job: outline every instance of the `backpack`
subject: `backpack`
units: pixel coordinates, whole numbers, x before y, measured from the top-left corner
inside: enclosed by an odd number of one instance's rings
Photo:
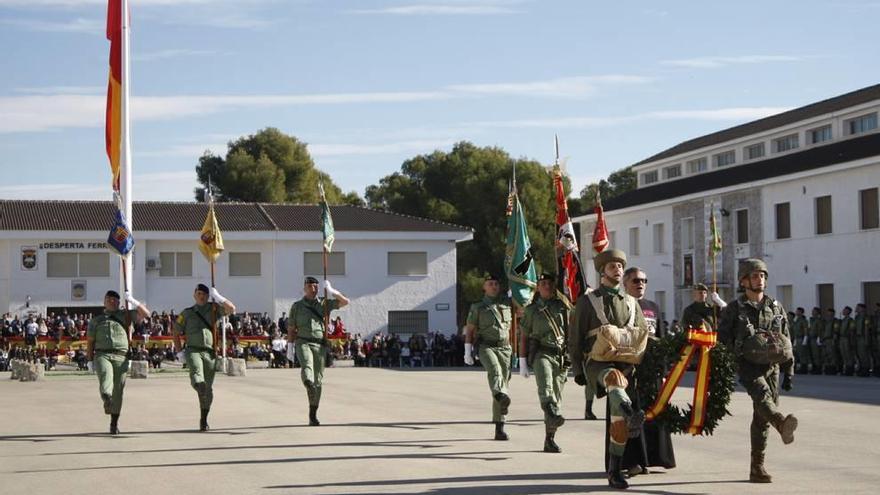
[[[625,294],[625,300],[630,313],[629,319],[624,328],[609,324],[600,296],[595,291],[586,295],[595,310],[601,326],[590,331],[588,337],[597,337],[588,355],[589,360],[605,362],[622,362],[632,364],[640,364],[645,352],[650,330],[635,326],[636,302],[633,297]]]
[[[791,340],[782,332],[783,320],[787,317],[782,314],[775,314],[769,328],[755,328],[750,321],[743,305],[738,304],[739,318],[746,323],[749,334],[742,342],[739,353],[742,358],[751,363],[762,365],[770,365],[783,363],[793,359]],[[778,303],[773,301],[774,307],[778,307]]]

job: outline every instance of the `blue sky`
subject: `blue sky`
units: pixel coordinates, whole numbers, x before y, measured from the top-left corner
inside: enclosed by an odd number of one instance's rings
[[[328,172],[343,189],[359,192],[399,168],[404,159],[463,141],[503,147],[513,156],[553,162],[553,133],[557,133],[576,192],[589,182],[687,139],[880,82],[880,67],[874,35],[880,7],[877,0],[690,2],[677,1],[379,0],[344,1],[272,0],[132,0],[132,136],[136,200],[192,200],[197,158],[207,149],[223,154],[227,141],[272,125],[307,142],[318,167]],[[79,199],[110,198],[110,174],[104,149],[103,118],[109,44],[104,35],[106,0],[0,0],[0,198]]]

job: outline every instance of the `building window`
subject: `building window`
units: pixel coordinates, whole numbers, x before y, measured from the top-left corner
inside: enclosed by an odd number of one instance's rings
[[[817,197],[815,201],[816,234],[829,234],[833,232],[832,219],[832,207],[831,196],[824,196],[822,197]]]
[[[863,289],[863,300],[869,311],[873,308],[877,308],[877,304],[880,304],[880,282],[876,281],[867,281],[862,283]]]
[[[682,273],[682,282],[683,286],[687,287],[691,287],[694,283],[694,258],[693,254],[688,254],[683,256]]]
[[[608,232],[608,248],[612,248],[616,246],[616,231],[612,231]]]
[[[695,241],[694,218],[686,218],[682,220],[681,228],[682,242],[682,251],[691,251],[694,249]]]
[[[831,125],[827,125],[814,129],[808,131],[809,140],[810,144],[817,144],[823,142],[828,141],[832,139],[832,130]]]
[[[880,227],[880,207],[878,207],[878,188],[872,188],[859,191],[860,199],[860,219],[861,229],[875,229]]]
[[[664,225],[663,223],[653,224],[653,250],[654,254],[663,254],[665,251],[665,246]]]
[[[752,160],[766,156],[765,155],[765,146],[764,142],[760,142],[746,147],[744,149],[745,160]]]
[[[775,205],[776,227],[776,239],[787,239],[791,238],[790,219],[790,203],[786,202],[787,203],[780,203]]]
[[[192,277],[192,252],[159,252],[160,266],[159,277]]]
[[[304,275],[323,276],[323,252],[304,252]],[[328,253],[327,270],[327,275],[341,276],[345,276],[345,252],[333,252]]]
[[[704,172],[708,170],[708,161],[706,157],[703,157],[698,159],[692,160],[687,162],[687,170],[689,174],[692,174]]]
[[[781,303],[783,308],[788,311],[793,311],[792,305],[793,303],[793,289],[792,285],[778,285],[776,288],[776,299]]]
[[[799,134],[792,134],[787,136],[786,136],[773,140],[773,148],[774,152],[779,153],[799,148]]]
[[[737,244],[749,244],[749,217],[747,209],[741,209],[736,211],[735,238]]]
[[[832,309],[835,308],[834,301],[834,284],[817,284],[817,293],[818,305],[823,313],[828,309]]]
[[[643,185],[646,185],[656,183],[658,180],[658,170],[651,170],[653,171],[646,172],[642,174],[642,181]]]
[[[730,165],[735,163],[735,151],[732,150],[714,155],[713,156],[713,163],[716,168],[725,166]]]
[[[877,128],[878,122],[878,117],[876,112],[871,114],[865,115],[852,119],[846,121],[845,125],[849,135],[854,135],[870,131]]]
[[[388,311],[388,334],[404,334],[427,333],[428,329],[428,311]]]
[[[668,180],[682,176],[682,169],[681,164],[675,164],[677,165],[670,166],[663,169],[663,178]]]
[[[634,257],[639,255],[639,227],[633,227],[629,229],[629,246],[630,252]]]
[[[66,278],[79,277],[102,278],[109,277],[110,273],[109,258],[109,253],[72,253],[50,252],[47,255],[47,277],[54,278]]]
[[[395,276],[422,276],[427,275],[428,271],[427,266],[427,252],[388,252],[388,275]]]
[[[229,276],[261,276],[261,254],[258,252],[237,252],[235,253],[229,253]]]

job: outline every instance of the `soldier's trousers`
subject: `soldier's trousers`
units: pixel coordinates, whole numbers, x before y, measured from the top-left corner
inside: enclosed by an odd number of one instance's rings
[[[562,357],[539,351],[536,355],[533,366],[539,401],[542,406],[548,408],[544,412],[545,426],[548,422],[550,417],[548,411],[556,415],[561,415],[561,404],[563,388],[567,378],[567,369],[562,366]],[[546,431],[551,433],[556,430],[548,427]]]
[[[591,401],[595,400],[596,394],[596,388],[595,384],[588,380],[584,387],[585,399],[587,401]],[[584,369],[584,376],[588,376],[586,372],[586,362],[583,363]]]
[[[827,341],[823,338],[824,350],[824,360],[825,366],[839,371],[840,367],[840,361],[838,349],[838,343],[829,338]]]
[[[498,393],[509,394],[508,385],[510,377],[510,371],[512,350],[511,347],[489,347],[481,345],[479,349],[479,355],[482,365],[486,371],[490,390],[493,398],[492,407],[492,422],[505,422],[506,416],[501,414],[500,409],[500,405],[495,397]]]
[[[607,393],[607,403],[609,414],[609,435],[608,454],[615,456],[623,456],[628,438],[628,430],[622,407],[622,403],[633,404],[625,390],[628,382],[621,371],[612,366],[601,370],[597,376],[597,383],[599,387],[604,387]]]
[[[324,346],[318,343],[307,342],[302,340],[297,340],[295,344],[295,353],[301,367],[301,379],[306,388],[309,404],[311,406],[318,406],[320,402],[324,369],[325,365],[325,350]],[[311,383],[313,387],[309,387],[307,383]]]
[[[750,428],[751,444],[752,453],[763,453],[766,448],[770,421],[777,412],[779,393],[778,379],[779,373],[779,365],[772,365],[763,373],[749,370],[748,376],[756,376],[750,380],[740,375],[740,381],[753,401],[753,417]]]
[[[118,415],[121,411],[123,400],[123,394],[127,375],[129,368],[129,361],[126,356],[110,353],[106,353],[98,351],[95,355],[94,362],[95,369],[99,382],[99,390],[101,395],[107,395],[111,397],[111,403],[110,414]]]
[[[814,369],[821,369],[823,362],[823,348],[819,346],[817,342],[815,337],[811,337],[809,343],[811,362]]]
[[[845,338],[841,338],[839,342],[839,350],[841,357],[841,365],[849,369],[855,368],[855,349],[851,339]]]
[[[880,367],[880,335],[876,335],[872,343],[872,351],[871,351],[873,362],[873,371],[876,376]]]
[[[795,351],[795,358],[796,366],[802,370],[807,371],[811,362],[811,356],[810,352],[809,345],[804,345],[802,339],[798,339],[800,340],[794,345]]]
[[[216,356],[213,351],[190,350],[185,347],[185,358],[189,372],[191,385],[197,393],[201,410],[210,410],[213,400],[213,384],[215,376]]]

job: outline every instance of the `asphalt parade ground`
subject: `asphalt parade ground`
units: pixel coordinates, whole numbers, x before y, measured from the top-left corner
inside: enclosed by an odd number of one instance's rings
[[[492,441],[491,407],[485,372],[478,369],[408,370],[338,367],[326,371],[319,427],[307,427],[307,402],[297,369],[249,370],[246,377],[217,376],[210,432],[198,433],[198,402],[185,373],[170,373],[143,380],[128,379],[118,437],[107,435],[108,419],[103,413],[94,375],[49,376],[44,382],[15,383],[0,373],[0,494],[58,493],[195,494],[235,493],[488,495],[561,494],[609,491],[603,468],[604,421],[583,421],[584,390],[568,380],[563,408],[567,421],[556,436],[563,454],[543,454],[543,425],[533,378],[512,377],[508,442]],[[712,437],[674,436],[676,469],[652,468],[651,474],[630,478],[630,493],[878,493],[880,481],[880,378],[795,376],[795,390],[781,398],[782,411],[796,413],[800,422],[794,443],[785,447],[772,429],[765,465],[775,481],[768,485],[748,484],[750,401],[740,388],[732,397],[731,412]],[[684,405],[693,389],[681,386],[673,401]],[[596,402],[595,412],[604,417],[605,400]]]

